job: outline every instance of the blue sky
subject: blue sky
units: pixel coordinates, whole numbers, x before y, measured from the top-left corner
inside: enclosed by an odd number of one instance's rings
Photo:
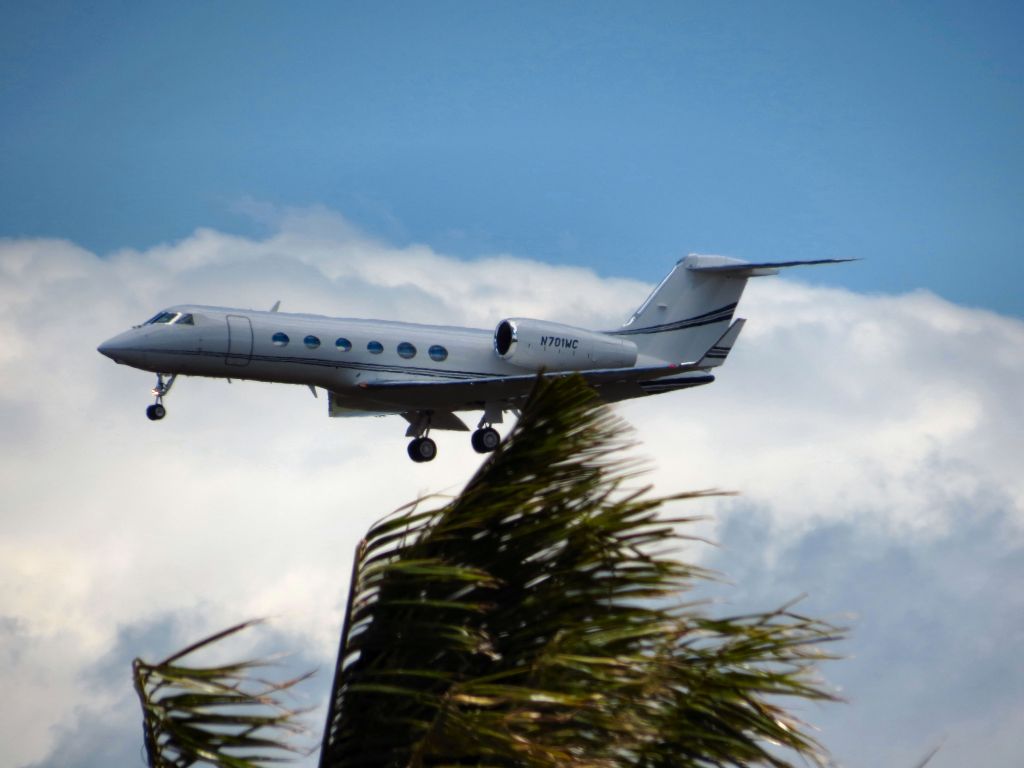
[[[1024,51],[1019,44],[1024,12],[1019,4],[884,3],[832,4],[394,3],[258,3],[4,3],[0,12],[0,235],[65,237],[99,253],[181,239],[202,226],[253,236],[261,233],[260,206],[326,206],[392,243],[423,243],[466,258],[502,252],[594,268],[601,274],[657,280],[676,256],[689,251],[716,252],[754,259],[854,256],[867,260],[853,267],[804,273],[804,279],[869,291],[900,292],[924,286],[958,302],[1022,316],[1024,225]]]

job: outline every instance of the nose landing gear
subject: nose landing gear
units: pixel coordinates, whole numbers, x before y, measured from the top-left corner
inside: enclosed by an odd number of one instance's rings
[[[162,402],[164,397],[168,394],[172,387],[176,378],[176,374],[170,374],[165,382],[164,374],[157,373],[157,383],[151,391],[155,398],[155,403],[147,407],[146,412],[147,417],[152,421],[157,421],[163,419],[166,415],[166,409]]]

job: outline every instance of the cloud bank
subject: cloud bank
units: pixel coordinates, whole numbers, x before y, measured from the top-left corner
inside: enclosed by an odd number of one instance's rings
[[[491,327],[505,315],[535,316],[597,328],[617,325],[645,298],[651,285],[506,255],[461,261],[422,246],[398,247],[367,237],[330,210],[268,211],[269,236],[251,240],[205,229],[180,242],[99,257],[71,243],[53,240],[0,240],[0,499],[0,740],[6,765],[67,766],[69,743],[83,744],[74,765],[97,767],[139,752],[138,717],[131,705],[128,658],[143,652],[153,657],[183,641],[250,616],[276,615],[275,641],[325,669],[309,696],[323,695],[329,680],[352,547],[372,520],[421,494],[457,490],[479,461],[464,435],[439,434],[440,459],[417,466],[404,457],[404,422],[396,418],[328,420],[325,402],[299,387],[192,379],[180,380],[167,401],[169,417],[158,424],[145,420],[151,375],[115,365],[95,352],[96,344],[170,304],[189,302],[265,308],[281,298],[283,310]],[[806,713],[843,765],[910,764],[940,742],[945,745],[930,765],[951,767],[983,753],[986,765],[1015,765],[1014,735],[1024,723],[1024,673],[1016,651],[1024,637],[1024,486],[1017,447],[1024,428],[1024,322],[951,304],[929,293],[869,296],[774,278],[751,282],[739,311],[751,320],[716,384],[624,404],[617,409],[635,428],[660,492],[719,486],[743,493],[690,509],[710,516],[706,526],[723,547],[686,552],[723,570],[738,583],[722,599],[763,609],[807,591],[813,612],[845,620],[854,628],[846,660],[825,669],[851,703]]]

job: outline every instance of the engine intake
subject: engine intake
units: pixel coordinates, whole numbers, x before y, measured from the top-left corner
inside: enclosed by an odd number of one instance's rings
[[[531,370],[580,370],[635,366],[638,352],[635,343],[619,337],[560,324],[526,318],[509,318],[501,321],[495,329],[494,348],[498,356],[514,365]]]

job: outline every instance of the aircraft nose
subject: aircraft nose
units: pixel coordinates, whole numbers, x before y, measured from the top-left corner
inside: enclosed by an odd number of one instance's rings
[[[96,348],[99,353],[117,362],[132,365],[141,365],[145,363],[143,350],[139,348],[139,339],[130,332],[126,332],[105,341]]]

